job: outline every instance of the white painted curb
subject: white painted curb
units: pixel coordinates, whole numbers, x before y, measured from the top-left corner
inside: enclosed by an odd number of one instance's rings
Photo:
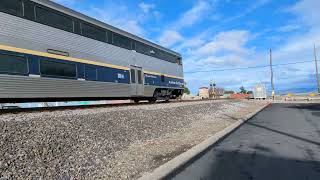
[[[226,128],[224,130],[220,131],[213,136],[209,138],[201,143],[195,146],[189,150],[176,157],[168,162],[162,165],[156,169],[151,173],[147,173],[142,176],[139,180],[159,180],[164,179],[171,174],[176,170],[181,167],[187,163],[199,154],[206,150],[211,146],[218,142],[221,139],[231,133],[248,120],[264,109],[272,103],[269,103],[264,106],[256,111],[252,113],[251,113],[244,118],[239,120]]]

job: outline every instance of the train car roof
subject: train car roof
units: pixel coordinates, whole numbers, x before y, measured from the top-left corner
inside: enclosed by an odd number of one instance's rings
[[[161,46],[137,36],[125,31],[110,25],[98,20],[88,16],[76,11],[64,6],[49,0],[30,0],[32,1],[48,7],[53,9],[64,13],[74,17],[93,24],[104,28],[119,34],[123,35],[151,46],[155,48],[159,48],[160,49],[176,55],[180,57],[181,57],[181,54],[178,53],[167,48]]]

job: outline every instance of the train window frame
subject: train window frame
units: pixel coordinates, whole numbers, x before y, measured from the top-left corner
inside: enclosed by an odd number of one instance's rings
[[[182,65],[182,58],[181,57],[177,57],[176,60],[178,65]]]
[[[2,12],[16,16],[21,17],[23,17],[23,10],[24,12],[23,8],[24,9],[23,5],[23,1],[21,0],[14,0],[21,3],[18,4],[22,5],[20,7],[20,9],[16,9],[14,13],[14,11],[8,11],[8,9],[6,8],[2,8],[0,5],[0,12]],[[7,0],[7,3],[10,2],[12,2],[12,0],[8,0],[10,1]],[[4,2],[1,3],[4,4]]]
[[[42,24],[47,26],[76,34],[102,42],[114,45],[121,48],[130,50],[134,50],[139,53],[165,61],[172,63],[176,63],[176,57],[178,56],[161,48],[158,48],[143,42],[133,39],[128,36],[120,34],[114,31],[104,27],[92,23],[86,20],[79,19],[74,16],[46,6],[39,3],[28,0],[15,0],[21,3],[21,9],[19,11],[18,15],[13,14],[15,13],[3,12],[13,15]],[[70,20],[71,22],[70,26],[66,28],[62,28],[59,26],[55,26],[50,23],[46,23],[40,20],[38,15],[37,8],[44,10],[47,14],[50,13],[56,14],[60,16],[64,17]],[[83,23],[99,30],[104,31],[103,37],[96,35],[97,38],[89,37],[83,34],[81,24]],[[127,43],[127,46],[118,46],[114,44],[113,38],[113,34],[118,34],[129,40],[132,43]],[[137,43],[141,43],[143,50],[138,50],[139,46]],[[153,50],[156,53],[149,53]]]
[[[33,22],[38,22],[35,19],[35,7],[36,3],[32,1],[28,0],[23,0],[23,17],[28,20],[35,21]]]
[[[107,40],[107,34],[105,29],[99,27],[87,22],[83,21],[81,21],[80,24],[80,32],[82,36],[92,39],[103,42],[106,42]],[[89,30],[93,30],[94,28],[94,32],[91,34],[94,34],[95,37],[91,36],[90,34],[88,35],[84,34],[85,27],[90,28]],[[101,34],[96,33],[97,31],[101,31]],[[103,33],[103,37],[100,37],[100,35],[102,35]]]
[[[107,39],[106,43],[111,44],[112,46],[113,42],[113,36],[112,38],[113,34],[112,36],[113,32],[109,30],[106,30],[107,34]]]
[[[135,48],[136,52],[146,55],[151,56],[150,53],[150,46],[147,45],[147,44],[137,41],[135,43]]]
[[[136,84],[136,74],[135,69],[130,69],[130,83],[132,84]]]
[[[98,79],[98,68],[93,65],[85,64],[84,67],[84,79],[87,81],[97,81]],[[95,78],[87,77],[87,70],[89,69],[93,70],[94,69],[95,74]]]
[[[142,78],[143,74],[142,70],[138,69],[137,71],[138,83],[139,84],[143,84],[143,76]]]
[[[1,71],[0,69],[0,74],[16,75],[23,75],[25,76],[29,74],[30,73],[29,62],[28,57],[24,55],[18,55],[11,53],[4,52],[0,52],[0,55],[2,55],[16,57],[23,58],[23,60],[18,60],[21,61],[26,61],[26,72],[19,72]],[[0,62],[3,62],[3,60],[0,60]]]
[[[74,18],[58,11],[50,8],[45,7],[47,6],[43,6],[41,5],[37,4],[34,6],[35,20],[35,21],[41,24],[42,24],[55,28],[68,32],[70,32],[74,33]],[[70,27],[64,26],[58,26],[52,25],[54,24],[49,22],[51,21],[47,21],[45,22],[40,20],[39,17],[40,17],[39,14],[40,12],[36,10],[44,10],[44,11],[46,14],[47,15],[51,13],[65,18],[70,20],[71,24],[70,24],[71,26]],[[66,29],[69,28],[71,29]]]
[[[77,65],[75,63],[71,62],[63,61],[54,59],[44,58],[39,58],[39,72],[41,77],[57,78],[68,79],[77,79],[78,74]],[[70,76],[56,75],[52,75],[44,73],[42,71],[41,63],[45,62],[45,61],[54,63],[61,64],[73,65],[75,69],[75,76]]]
[[[161,75],[160,79],[161,77],[161,82],[164,83],[165,81],[165,77],[166,76],[162,75]]]
[[[132,50],[132,39],[126,36],[120,35],[122,34],[114,33],[113,31],[112,36],[112,44],[118,47],[124,48],[125,49]],[[117,38],[117,41],[114,40]]]

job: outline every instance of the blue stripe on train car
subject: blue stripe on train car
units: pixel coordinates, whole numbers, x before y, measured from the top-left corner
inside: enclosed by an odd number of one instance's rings
[[[177,88],[183,88],[184,82],[184,80],[175,78],[167,77],[165,77],[165,86]]]
[[[161,77],[157,75],[147,74],[146,73],[144,74],[145,80],[145,85],[157,86],[161,86]]]
[[[157,75],[145,74],[145,85],[161,86],[165,87],[182,88],[183,88],[184,80],[175,78],[168,77],[164,77],[164,82],[161,81],[161,76]]]
[[[77,71],[77,78],[84,79],[91,81],[107,82],[120,83],[130,84],[130,72],[126,70],[117,69],[113,68],[105,67],[94,65],[75,62],[68,61],[68,63],[76,65]],[[28,61],[29,73],[24,75],[34,74],[35,75],[40,75],[40,69],[39,65],[41,60],[52,60],[58,62],[67,62],[64,60],[56,59],[45,57],[26,54],[8,51],[0,50],[0,54],[1,53],[18,56],[22,56],[26,57]],[[182,88],[184,83],[182,79],[173,78],[169,77],[164,77],[164,82],[162,82],[161,76],[157,75],[149,74],[145,74],[145,85],[158,86],[177,88]],[[67,79],[71,79],[64,77],[53,77],[51,78]],[[94,71],[97,74],[94,78]]]
[[[32,55],[27,55],[28,59],[29,69],[29,74],[40,75],[39,63],[39,59],[36,57]]]
[[[124,83],[129,84],[130,82],[130,80],[129,71],[118,69],[106,67],[98,67],[98,81],[110,82],[119,83]]]
[[[77,77],[80,79],[84,79],[85,77],[85,67],[84,69],[85,65],[81,63],[77,63]]]

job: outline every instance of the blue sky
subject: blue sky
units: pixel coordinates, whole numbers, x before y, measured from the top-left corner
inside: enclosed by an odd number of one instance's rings
[[[319,0],[235,0],[179,0],[173,1],[163,0],[57,0],[55,1],[88,15],[164,46],[180,52],[183,56],[184,62],[185,79],[189,88],[195,95],[200,86],[207,86],[212,79],[220,87],[237,91],[242,84],[249,90],[257,83],[265,83],[270,91],[270,72],[268,67],[244,69],[241,67],[251,67],[267,65],[269,61],[269,48],[273,49],[274,64],[285,64],[294,62],[313,61],[313,46],[315,42],[320,50],[320,14],[318,9],[320,5]],[[274,70],[276,91],[280,93],[293,92],[308,92],[316,90],[315,68],[313,62],[301,63],[275,67]],[[235,68],[241,68],[238,70],[229,70]],[[220,71],[227,68],[229,71]]]

